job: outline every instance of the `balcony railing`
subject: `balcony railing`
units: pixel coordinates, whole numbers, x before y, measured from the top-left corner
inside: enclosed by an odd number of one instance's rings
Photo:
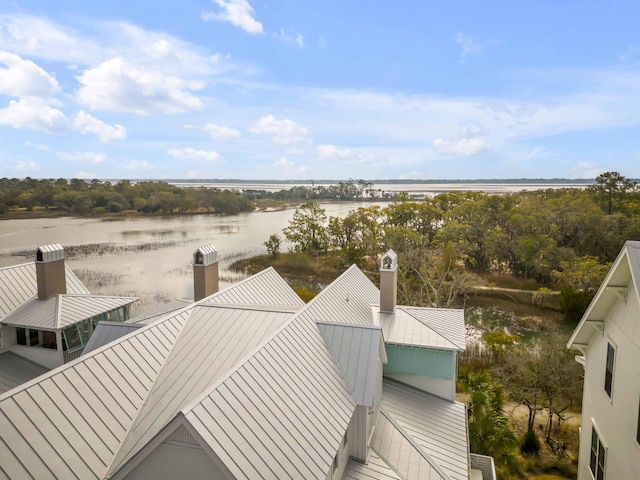
[[[496,480],[495,464],[494,463],[493,457],[471,453],[470,456],[471,469],[473,469],[481,471],[483,480]]]
[[[69,351],[64,351],[64,362],[65,364],[75,359],[80,357],[83,353],[84,347],[80,347]]]

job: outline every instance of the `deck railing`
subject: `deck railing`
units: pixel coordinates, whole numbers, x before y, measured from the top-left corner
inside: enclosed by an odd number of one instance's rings
[[[67,363],[75,359],[80,357],[83,353],[84,347],[80,347],[73,350],[68,351],[64,351],[64,363]]]
[[[471,453],[470,458],[471,468],[481,471],[483,480],[496,480],[495,466],[493,457]]]

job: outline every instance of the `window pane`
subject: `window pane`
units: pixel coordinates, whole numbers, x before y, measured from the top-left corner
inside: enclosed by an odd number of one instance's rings
[[[57,349],[57,341],[56,334],[55,332],[47,331],[43,331],[43,342],[42,347],[44,348]]]
[[[68,350],[71,350],[81,345],[81,341],[80,338],[79,333],[75,325],[65,329],[63,332]]]
[[[20,345],[25,345],[27,344],[26,337],[26,329],[24,328],[16,328],[17,344]]]
[[[611,397],[612,391],[613,367],[614,365],[615,349],[609,342],[607,350],[606,368],[605,379],[605,390],[609,397]]]
[[[29,329],[29,343],[31,346],[35,346],[39,345],[39,337],[38,330]]]

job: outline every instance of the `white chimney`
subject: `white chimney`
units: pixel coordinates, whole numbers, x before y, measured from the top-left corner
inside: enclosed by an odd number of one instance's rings
[[[194,252],[193,257],[194,281],[194,301],[198,301],[219,291],[218,253],[216,248],[212,245],[207,245],[199,248]]]
[[[53,295],[66,293],[66,278],[64,256],[64,250],[60,243],[38,247],[36,251],[36,266],[37,288],[38,298],[42,300],[46,299]]]
[[[393,313],[397,303],[397,270],[398,266],[397,261],[397,254],[392,250],[388,250],[382,257],[380,272],[380,312]]]

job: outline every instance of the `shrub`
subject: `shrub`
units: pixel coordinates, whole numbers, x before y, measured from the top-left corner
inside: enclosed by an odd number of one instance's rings
[[[521,438],[520,449],[521,453],[529,455],[538,455],[541,449],[541,445],[539,440],[533,429],[529,429]]]
[[[593,295],[583,291],[579,291],[570,286],[564,287],[561,292],[560,307],[561,312],[565,315],[565,319],[570,322],[578,322],[586,310],[591,300]]]

